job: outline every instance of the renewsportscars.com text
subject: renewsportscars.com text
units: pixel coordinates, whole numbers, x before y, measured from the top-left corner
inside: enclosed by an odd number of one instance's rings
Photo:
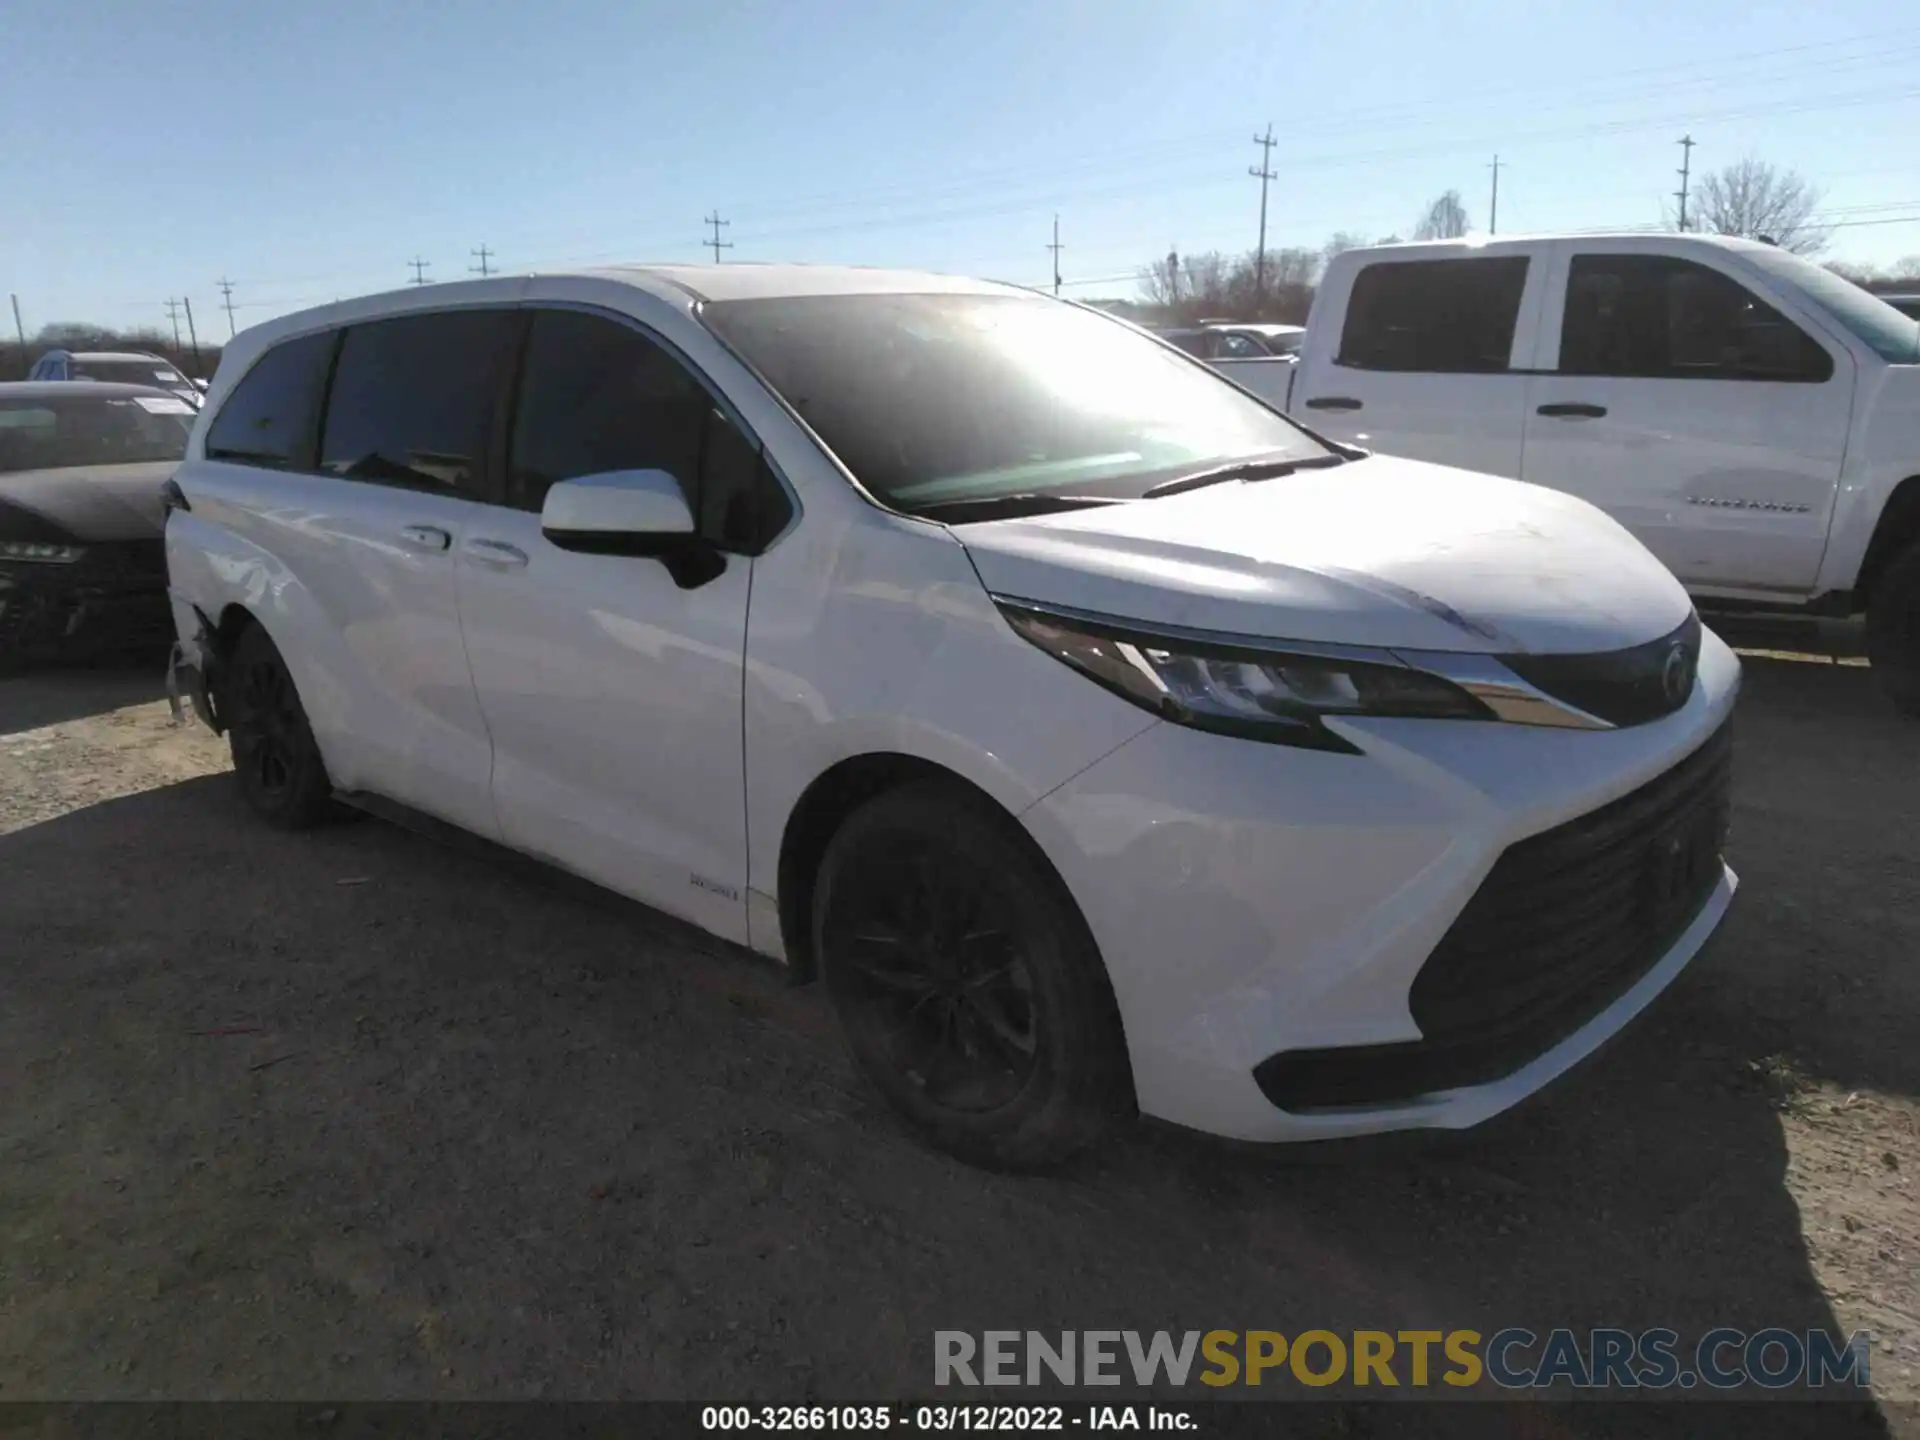
[[[1019,1332],[934,1332],[936,1386],[1186,1386],[1193,1383],[1213,1387],[1278,1385],[1465,1388],[1488,1383],[1504,1389],[1578,1388],[1583,1389],[1714,1389],[1848,1386],[1864,1391],[1870,1384],[1870,1335],[1859,1331],[1843,1340],[1825,1331],[1711,1329],[1688,1345],[1674,1329],[1554,1329],[1543,1334],[1514,1326],[1485,1335],[1475,1330],[1308,1330],[1291,1335],[1268,1330]]]

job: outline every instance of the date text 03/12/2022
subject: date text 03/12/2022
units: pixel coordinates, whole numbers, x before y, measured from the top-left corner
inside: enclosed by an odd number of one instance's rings
[[[1070,1430],[1141,1430],[1165,1433],[1189,1432],[1200,1427],[1190,1412],[1179,1408],[1148,1404],[1086,1405],[903,1404],[895,1405],[705,1406],[700,1413],[703,1431],[769,1432],[839,1431],[844,1432],[882,1432],[896,1429],[922,1433],[967,1432],[1064,1432]]]

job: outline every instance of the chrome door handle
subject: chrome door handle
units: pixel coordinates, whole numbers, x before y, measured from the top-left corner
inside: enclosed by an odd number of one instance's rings
[[[420,525],[411,525],[401,528],[400,535],[408,548],[429,551],[446,551],[451,545],[451,533],[436,527]]]
[[[502,569],[524,567],[528,562],[528,554],[510,543],[483,538],[470,538],[464,543],[463,550],[466,555],[477,562]]]

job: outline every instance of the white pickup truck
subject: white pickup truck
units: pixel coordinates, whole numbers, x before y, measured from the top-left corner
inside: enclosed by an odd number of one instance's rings
[[[1234,375],[1322,435],[1374,449],[1533,482],[1586,498],[1611,514],[1654,551],[1707,609],[1866,615],[1867,650],[1882,688],[1903,708],[1920,713],[1920,324],[1828,270],[1770,245],[1718,237],[1638,234],[1541,237],[1399,245],[1344,252],[1330,264],[1314,303],[1300,360],[1285,364],[1284,396]]]

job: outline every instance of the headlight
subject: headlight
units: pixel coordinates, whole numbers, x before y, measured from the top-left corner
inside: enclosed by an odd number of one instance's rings
[[[1070,619],[1016,603],[1001,602],[1002,612],[1022,637],[1127,699],[1174,723],[1246,738],[1345,753],[1361,752],[1323,724],[1325,716],[1352,715],[1487,720],[1497,717],[1477,699],[1445,679],[1411,668],[1388,652],[1369,652],[1366,658],[1246,648],[1158,636],[1076,618]]]
[[[17,561],[66,564],[76,562],[84,553],[84,547],[57,543],[18,541],[0,541],[0,561]]]

